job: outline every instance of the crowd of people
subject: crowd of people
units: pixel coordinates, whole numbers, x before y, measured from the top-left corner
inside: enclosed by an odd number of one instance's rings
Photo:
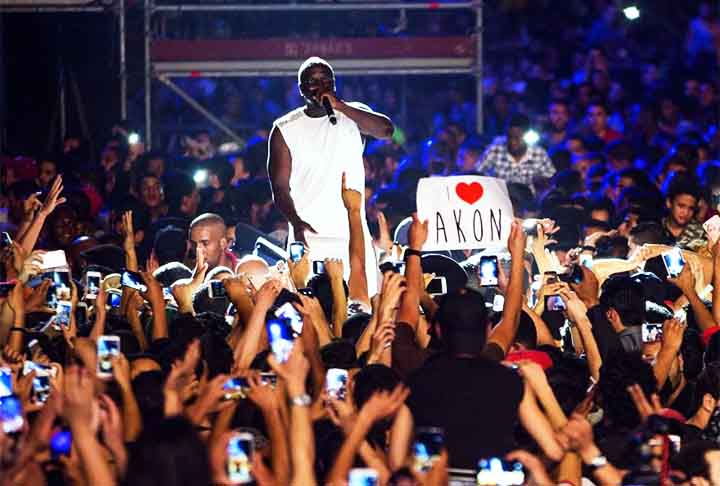
[[[320,59],[302,65],[292,91],[293,106],[308,105],[281,118],[283,111],[258,103],[257,129],[244,148],[225,146],[208,130],[177,138],[179,154],[147,150],[128,123],[117,123],[96,162],[81,139],[67,136],[60,153],[4,156],[1,162],[2,218],[0,305],[0,484],[174,485],[405,485],[636,484],[720,485],[720,136],[719,19],[704,1],[688,30],[683,61],[631,63],[621,49],[628,34],[618,26],[616,6],[599,1],[598,17],[587,30],[587,44],[565,65],[548,50],[544,61],[521,71],[531,77],[511,91],[503,89],[515,71],[490,71],[484,137],[474,134],[474,109],[459,86],[446,87],[447,104],[420,140],[399,126],[395,112],[379,103],[344,103],[381,94],[339,83],[336,97],[333,70]],[[425,252],[429,226],[416,215],[416,189],[420,178],[478,174],[505,180],[515,214],[505,250]],[[315,155],[313,143],[362,158],[331,162],[305,177],[318,185],[299,184],[291,174]],[[344,258],[325,257],[311,234],[334,226],[345,228]],[[338,146],[305,135],[297,120],[344,137]],[[336,110],[337,126],[325,117],[324,99]]]

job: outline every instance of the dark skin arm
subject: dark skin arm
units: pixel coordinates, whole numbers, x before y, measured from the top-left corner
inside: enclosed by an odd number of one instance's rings
[[[363,135],[368,135],[381,140],[390,140],[394,132],[394,127],[389,118],[384,115],[354,107],[337,98],[334,92],[330,91],[322,92],[318,97],[320,100],[327,98],[334,110],[342,113],[355,122]]]
[[[292,198],[290,192],[290,178],[292,167],[292,160],[289,149],[279,129],[274,126],[270,136],[268,162],[268,172],[271,183],[274,202],[293,227],[295,234],[295,239],[306,244],[304,233],[306,231],[317,233],[309,224],[301,220],[297,212]]]

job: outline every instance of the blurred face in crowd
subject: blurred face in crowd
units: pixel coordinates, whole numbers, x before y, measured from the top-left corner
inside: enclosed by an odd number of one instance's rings
[[[181,212],[186,215],[190,217],[194,216],[197,213],[200,200],[199,191],[196,187],[190,196],[184,197],[181,204]]]
[[[673,121],[677,119],[678,112],[677,107],[673,101],[669,99],[663,99],[661,103],[661,114],[662,118],[668,121]]]
[[[583,85],[579,87],[578,94],[578,101],[580,106],[586,106],[590,103],[592,96],[592,87],[589,85]]]
[[[569,151],[574,155],[581,155],[586,153],[586,149],[582,140],[578,138],[570,138],[566,143],[566,147],[568,151]]]
[[[57,174],[57,167],[55,163],[51,161],[42,161],[39,166],[39,172],[37,181],[39,185],[43,188],[48,187]]]
[[[51,227],[51,231],[53,239],[61,248],[65,248],[69,246],[75,238],[77,217],[74,211],[68,206],[60,206],[54,215],[53,223]]]
[[[162,204],[163,198],[163,193],[162,186],[159,179],[156,177],[151,177],[145,176],[142,181],[140,188],[140,197],[143,204],[149,208],[153,209],[158,207]]]
[[[703,83],[700,87],[700,102],[703,107],[707,107],[712,105],[715,101],[715,90],[712,84],[708,83]]]
[[[672,199],[667,201],[666,204],[670,212],[670,217],[673,224],[682,227],[687,226],[691,221],[695,213],[697,202],[695,196],[688,194],[679,194]]]
[[[550,121],[553,130],[558,131],[562,131],[566,130],[569,120],[569,114],[567,106],[563,103],[554,103],[550,105],[549,116]]]
[[[224,224],[209,222],[205,224],[199,224],[190,230],[190,241],[195,244],[197,252],[203,251],[210,269],[218,265],[227,247],[226,229]]]
[[[457,164],[457,169],[462,172],[468,172],[472,171],[479,160],[480,159],[480,155],[477,151],[465,148],[462,148],[458,153],[456,164]]]
[[[71,152],[80,148],[80,140],[76,138],[72,137],[69,137],[65,139],[63,146],[63,153],[67,154],[67,153]]]
[[[114,167],[119,161],[120,163],[118,151],[114,148],[108,146],[103,152],[101,156],[101,164],[106,171],[108,171]]]
[[[596,134],[601,134],[607,130],[607,114],[605,110],[602,106],[598,105],[593,105],[588,108],[587,118],[588,120],[588,124],[593,132]]]
[[[699,97],[700,93],[700,86],[698,81],[694,79],[690,79],[685,81],[685,96],[690,97]]]
[[[508,150],[513,157],[518,157],[523,156],[527,148],[526,144],[523,140],[524,130],[520,127],[509,127],[507,135],[507,142]]]
[[[163,158],[159,158],[148,159],[147,171],[152,174],[156,175],[156,176],[161,178],[164,173],[165,169],[165,162]]]
[[[595,71],[592,76],[592,82],[593,88],[597,91],[601,93],[607,93],[610,89],[610,79],[605,71]]]
[[[642,83],[646,86],[651,86],[658,80],[659,76],[659,72],[657,66],[654,64],[647,64],[643,72],[642,79]]]
[[[580,173],[583,179],[585,179],[590,168],[594,163],[591,159],[584,157],[578,157],[573,160],[572,169]]]

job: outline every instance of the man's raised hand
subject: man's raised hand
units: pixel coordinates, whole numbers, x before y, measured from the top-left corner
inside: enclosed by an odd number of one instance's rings
[[[355,211],[360,211],[362,204],[362,194],[355,190],[347,188],[346,181],[346,175],[344,172],[342,175],[341,192],[343,203],[348,212]]]

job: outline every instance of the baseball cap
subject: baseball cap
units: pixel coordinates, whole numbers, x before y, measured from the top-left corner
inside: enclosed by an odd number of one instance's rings
[[[442,340],[452,352],[479,354],[486,345],[488,317],[484,299],[480,293],[471,289],[461,288],[450,292],[440,298],[439,307],[435,315],[435,320],[439,323],[442,333]]]

